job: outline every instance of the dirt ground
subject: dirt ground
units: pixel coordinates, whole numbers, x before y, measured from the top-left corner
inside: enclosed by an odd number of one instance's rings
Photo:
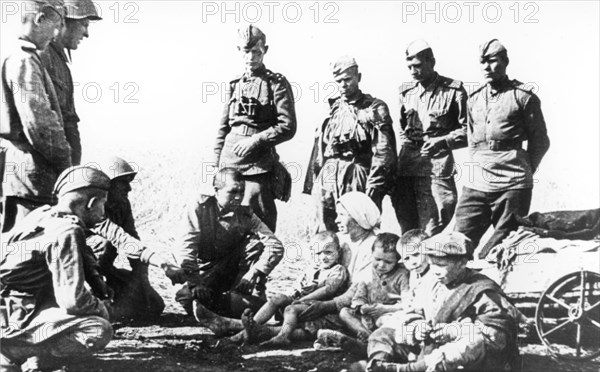
[[[308,342],[296,345],[292,348],[277,350],[266,350],[253,346],[235,346],[216,339],[210,330],[196,325],[195,320],[185,314],[173,300],[174,288],[164,280],[159,272],[152,268],[150,275],[156,288],[165,299],[166,305],[165,311],[157,324],[130,324],[126,326],[116,324],[114,338],[105,350],[94,358],[74,363],[68,366],[68,371],[110,372],[115,371],[131,372],[212,371],[216,372],[231,371],[280,372],[282,371],[315,372],[342,371],[360,358],[339,350],[317,351],[312,348],[312,343]],[[595,372],[600,370],[600,360],[578,363],[555,360],[547,354],[545,348],[533,338],[521,340],[521,362],[519,371],[574,371]],[[291,262],[283,262],[276,275],[278,279],[270,286],[275,289],[285,285],[289,278],[295,276],[290,269],[299,267]],[[285,276],[282,272],[290,274]]]

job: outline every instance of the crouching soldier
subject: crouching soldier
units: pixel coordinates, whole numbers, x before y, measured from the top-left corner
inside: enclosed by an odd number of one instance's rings
[[[368,349],[370,361],[367,366],[367,371],[453,371],[459,369],[482,371],[497,370],[509,370],[518,353],[516,343],[517,331],[516,310],[496,283],[482,274],[477,273],[466,267],[471,241],[459,232],[439,235],[424,241],[423,245],[429,260],[431,273],[435,279],[431,284],[423,288],[423,296],[417,296],[421,303],[413,302],[412,317],[407,317],[407,322],[397,325],[395,332],[387,333],[387,337],[381,334],[373,334],[369,341]],[[415,361],[409,362],[409,354],[418,355]]]
[[[190,203],[183,224],[183,229],[175,257],[187,275],[187,283],[175,296],[189,314],[193,313],[201,324],[214,329],[207,318],[207,308],[222,316],[239,318],[245,308],[249,307],[256,311],[266,300],[265,291],[266,277],[280,261],[283,255],[283,246],[273,233],[252,211],[250,207],[241,205],[245,187],[244,176],[234,168],[223,168],[217,172],[213,183],[215,191],[215,196],[201,195]]]
[[[82,251],[86,243],[84,229],[94,226],[103,216],[110,180],[105,174],[93,168],[83,167],[72,167],[64,171],[59,177],[54,188],[59,200],[55,207],[45,206],[32,212],[19,223],[13,229],[3,240],[0,277],[1,325],[1,371],[21,371],[20,364],[30,357],[38,357],[38,369],[49,368],[52,359],[89,355],[104,348],[112,338],[112,329],[109,320],[110,303],[95,297],[84,285],[84,276]]]

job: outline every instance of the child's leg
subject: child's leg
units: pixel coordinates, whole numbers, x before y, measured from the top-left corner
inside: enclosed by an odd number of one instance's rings
[[[340,312],[340,318],[348,328],[354,332],[359,340],[365,342],[368,338],[371,333],[371,331],[364,326],[361,320],[361,317],[354,314],[354,311],[347,307],[344,307]]]
[[[285,346],[291,344],[292,335],[298,337],[298,332],[294,333],[298,324],[298,318],[299,314],[303,312],[310,305],[304,304],[294,304],[286,307],[284,313],[284,321],[282,326],[278,334],[270,340],[263,343],[260,345],[267,346]]]
[[[258,311],[255,315],[253,319],[256,324],[263,324],[267,322],[279,309],[282,309],[291,304],[293,300],[290,296],[282,295],[276,295],[268,300]]]

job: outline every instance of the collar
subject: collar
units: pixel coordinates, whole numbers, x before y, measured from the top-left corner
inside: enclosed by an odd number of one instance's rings
[[[72,62],[71,57],[70,50],[68,57],[65,51],[66,49],[55,42],[50,42],[50,46],[65,62],[70,63]]]
[[[427,86],[423,86],[419,81],[418,84],[418,85],[422,87],[424,91],[432,91],[436,89],[439,84],[440,80],[440,75],[436,72],[434,70],[434,77],[432,81]]]
[[[35,52],[38,50],[36,45],[32,42],[24,37],[20,37],[18,40],[18,44],[21,49]]]
[[[421,278],[425,276],[429,271],[430,267],[428,264],[427,266],[424,271],[423,271],[420,273],[416,273],[417,278]]]
[[[365,96],[361,90],[359,89],[355,98],[351,100],[346,100],[345,97],[341,96],[340,97],[340,101],[353,105],[355,105],[361,101],[364,97]]]
[[[501,80],[494,88],[489,82],[487,85],[488,92],[491,96],[495,96],[505,91],[511,84],[511,80],[506,75],[503,80]]]
[[[266,72],[266,66],[263,64],[255,70],[250,72],[244,72],[243,77],[251,77],[264,75]]]

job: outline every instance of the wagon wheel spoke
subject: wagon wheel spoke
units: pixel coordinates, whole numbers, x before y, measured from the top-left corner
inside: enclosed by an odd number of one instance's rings
[[[544,337],[545,337],[558,330],[562,328],[566,325],[572,322],[570,321],[572,320],[568,320],[564,322],[553,328],[549,331],[541,335]]]
[[[599,306],[600,306],[600,301],[591,306],[586,309],[584,309],[585,312],[589,312],[593,310],[595,308]]]
[[[546,294],[546,297],[554,302],[568,310],[570,309],[570,307],[562,301],[554,297],[549,294]]]
[[[580,292],[580,300],[579,305],[580,303],[580,309],[582,309],[584,308],[585,294],[585,284],[586,284],[585,280],[586,276],[586,272],[584,271],[581,272]]]
[[[576,348],[576,356],[579,357],[580,357],[581,353],[581,335],[582,329],[581,324],[577,323],[577,329]]]
[[[598,328],[600,328],[600,324],[599,322],[592,319],[588,316],[586,314],[586,317],[592,324]]]

